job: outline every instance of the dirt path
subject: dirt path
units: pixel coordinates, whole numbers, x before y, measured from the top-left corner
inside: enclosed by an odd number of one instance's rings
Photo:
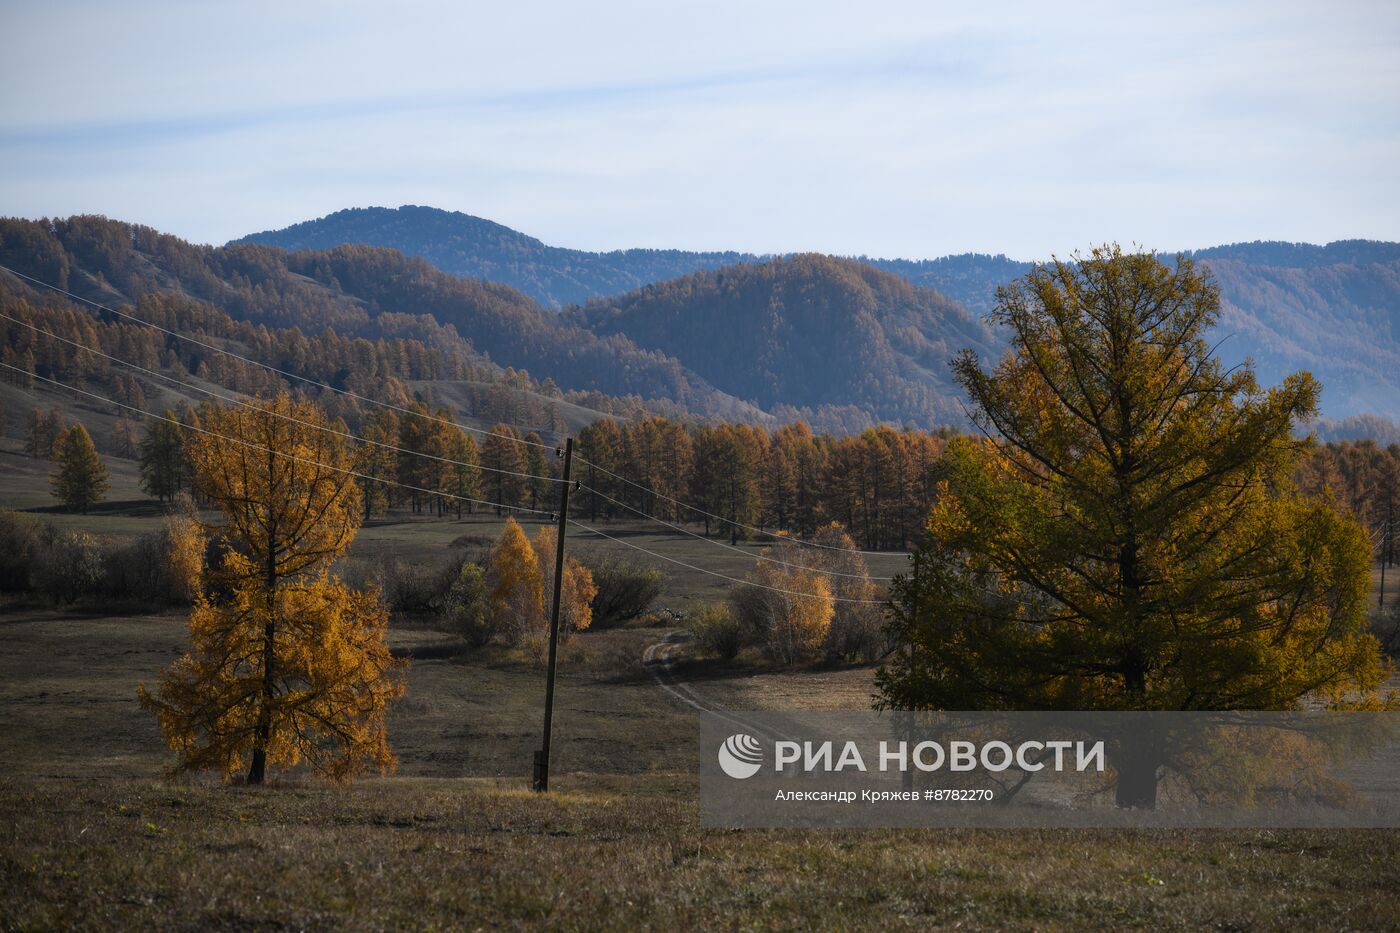
[[[675,673],[675,652],[691,639],[691,634],[683,630],[672,630],[663,635],[663,640],[649,646],[643,654],[643,661],[658,686],[683,705],[700,712],[707,713],[728,722],[750,734],[760,735],[772,740],[786,739],[785,735],[770,728],[758,725],[741,714],[728,710],[706,697],[693,687],[679,680]]]

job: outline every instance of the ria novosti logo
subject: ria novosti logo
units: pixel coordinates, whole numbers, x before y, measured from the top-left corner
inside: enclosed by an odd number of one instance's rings
[[[759,771],[762,764],[762,746],[759,740],[748,734],[740,733],[729,736],[721,746],[718,752],[718,760],[721,768],[726,775],[735,779],[747,779]]]
[[[1035,772],[1048,768],[1057,772],[1090,770],[1101,772],[1105,770],[1105,742],[1101,740],[1091,742],[1063,740],[1021,742],[1015,746],[1000,740],[985,741],[979,745],[972,741],[954,740],[945,744],[935,741],[909,742],[879,742],[876,763],[880,772],[888,770],[934,772],[946,769],[953,772],[983,771],[1002,772],[1014,767],[1024,772]],[[837,752],[835,741],[775,741],[773,771],[786,774],[790,766],[804,773],[820,772],[837,773],[849,770],[867,772],[869,768],[857,741],[846,741]],[[717,757],[722,771],[731,778],[742,780],[752,777],[762,769],[764,756],[763,743],[748,733],[736,733],[728,737],[720,746]]]

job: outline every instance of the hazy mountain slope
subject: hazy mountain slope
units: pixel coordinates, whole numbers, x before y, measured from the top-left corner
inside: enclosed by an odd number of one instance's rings
[[[801,407],[853,404],[874,412],[881,419],[928,424],[961,421],[960,390],[952,381],[947,363],[963,346],[994,354],[998,345],[995,335],[959,305],[940,294],[856,261],[809,254],[695,274],[567,311],[565,315],[604,335],[625,334],[640,346],[667,353],[720,389],[768,408],[783,404]]]
[[[675,250],[633,249],[601,253],[555,247],[491,221],[461,213],[420,206],[405,206],[395,209],[377,207],[349,209],[282,229],[252,234],[235,241],[275,246],[287,250],[328,249],[344,244],[365,244],[387,247],[422,258],[438,268],[455,275],[485,279],[509,285],[547,305],[556,307],[629,291],[649,283],[752,260],[757,257],[735,252],[700,253]]]
[[[1400,312],[1400,290],[1394,266],[1400,259],[1400,243],[1353,240],[1318,245],[1277,242],[1238,243],[1189,252],[1216,275],[1222,290],[1221,354],[1232,364],[1253,357],[1263,380],[1272,384],[1291,371],[1308,368],[1324,382],[1323,412],[1336,418],[1370,412],[1400,419],[1400,336],[1394,332],[1394,319]],[[393,246],[424,257],[446,271],[467,273],[517,286],[547,302],[581,301],[589,296],[624,293],[663,280],[758,258],[742,254],[634,250],[603,254],[556,248],[487,220],[425,208],[354,210],[248,238],[294,248],[356,242]],[[1025,274],[1031,264],[998,256],[968,254],[929,260],[867,259],[861,261],[942,293],[981,317],[993,307],[996,288]],[[645,346],[678,346],[643,334]],[[866,359],[879,359],[879,347],[872,347]]]
[[[1356,265],[1347,263],[1302,267],[1283,267],[1251,264],[1235,259],[1204,259],[1221,288],[1222,312],[1217,332],[1222,357],[1231,361],[1252,357],[1261,380],[1269,385],[1302,368],[1313,372],[1324,384],[1322,413],[1337,419],[1367,412],[1400,419],[1400,259]]]
[[[172,293],[205,301],[236,319],[316,333],[326,327],[344,335],[377,338],[401,324],[404,315],[430,315],[437,322],[450,325],[478,351],[502,366],[528,369],[539,378],[551,377],[563,388],[672,401],[688,412],[747,420],[770,420],[763,413],[715,389],[662,354],[640,350],[624,337],[599,337],[568,322],[505,285],[453,277],[424,262],[387,249],[356,245],[292,254],[273,248],[246,244],[218,248],[193,245],[153,230],[93,216],[53,221],[0,220],[0,263],[105,303],[132,301],[148,294]]]

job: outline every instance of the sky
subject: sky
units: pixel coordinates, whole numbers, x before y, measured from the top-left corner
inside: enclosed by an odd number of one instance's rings
[[[1169,250],[1260,239],[1318,242],[1349,238],[1400,239],[1400,4],[1393,1],[1116,3],[642,2],[385,3],[0,0],[0,215],[35,217],[98,212],[211,244],[358,206],[421,204],[487,217],[556,245],[587,249],[662,247],[924,258],[971,251],[1039,260],[1110,240]]]

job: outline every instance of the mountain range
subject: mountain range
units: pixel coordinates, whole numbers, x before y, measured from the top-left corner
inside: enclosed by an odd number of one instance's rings
[[[153,229],[88,215],[53,221],[0,220],[0,263],[102,303],[138,302],[157,294],[200,302],[235,321],[374,341],[411,335],[477,366],[529,372],[528,383],[600,411],[651,410],[771,425],[803,417],[820,430],[855,432],[882,421],[929,427],[964,424],[961,396],[946,363],[959,349],[972,347],[987,361],[1003,352],[1004,337],[983,321],[999,286],[1024,274],[1030,264],[1002,256],[966,255],[919,261],[800,255],[763,257],[746,254],[635,250],[601,254],[561,249],[469,215],[415,208],[354,210],[217,247],[193,245]],[[1330,431],[1386,432],[1388,419],[1400,419],[1400,344],[1395,327],[1400,298],[1400,244],[1348,240],[1323,246],[1258,242],[1192,252],[1222,289],[1219,354],[1230,364],[1251,357],[1266,385],[1304,367],[1321,378]],[[0,285],[31,294],[26,284],[0,277]],[[632,286],[616,293],[594,294],[619,283]]]
[[[732,287],[744,278],[735,267],[771,264],[774,258],[742,253],[659,250],[586,251],[558,248],[481,218],[424,207],[350,209],[280,230],[254,234],[243,240],[288,249],[326,249],[349,241],[388,247],[421,257],[446,272],[510,284],[549,308],[581,304],[582,310],[565,310],[563,316],[599,333],[625,334],[640,346],[668,353],[698,373],[715,372],[716,340],[680,339],[704,322],[716,335],[754,332],[757,303],[751,289],[742,298],[749,310],[729,322],[712,288],[726,276]],[[1221,289],[1222,309],[1216,336],[1221,356],[1230,366],[1251,359],[1263,383],[1272,384],[1300,368],[1310,370],[1324,383],[1323,414],[1335,420],[1369,414],[1400,420],[1400,243],[1351,240],[1319,245],[1277,242],[1243,243],[1182,251],[1208,268]],[[999,255],[967,254],[926,260],[853,257],[853,261],[939,293],[980,319],[994,305],[996,288],[1025,274],[1031,263]],[[895,367],[902,390],[862,385],[846,402],[868,407],[874,391],[905,391],[916,396],[947,391],[946,366],[929,366],[921,351],[952,340],[983,350],[993,337],[952,314],[914,315],[919,340],[887,342],[894,353],[912,352]],[[755,376],[756,360],[734,388],[745,399],[772,401],[813,354],[840,350],[801,322],[822,317],[816,306],[798,312],[789,290],[782,302],[792,317],[787,335],[768,347],[767,374]],[[870,346],[845,343],[845,351],[872,365],[891,365],[878,340]],[[665,326],[644,320],[658,301],[667,306]],[[862,341],[859,302],[852,309],[850,340]],[[837,262],[825,268],[834,287],[851,266]],[[678,294],[690,294],[695,302],[694,321],[676,303]],[[811,260],[790,264],[790,273],[809,276]],[[661,282],[689,276],[692,284],[657,290]],[[882,418],[909,406],[879,405]],[[892,288],[875,290],[894,301]],[[893,322],[900,313],[882,315],[881,321]],[[956,406],[933,406],[940,415]],[[759,276],[777,287],[777,278]]]

